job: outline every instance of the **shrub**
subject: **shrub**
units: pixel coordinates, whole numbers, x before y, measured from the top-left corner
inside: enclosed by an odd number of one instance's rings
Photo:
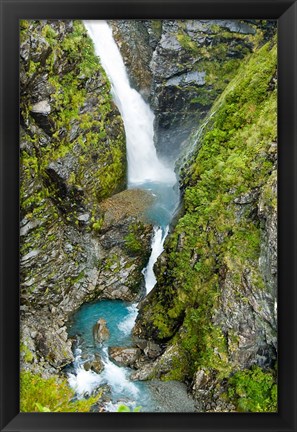
[[[42,378],[40,375],[34,374],[28,371],[22,371],[20,378],[20,412],[89,412],[92,406],[97,403],[101,396],[101,392],[95,396],[91,397],[87,399],[77,400],[74,399],[74,392],[69,387],[66,380],[55,376],[47,379]]]
[[[238,411],[245,412],[277,412],[277,386],[273,372],[265,371],[255,365],[252,369],[240,371],[234,374],[229,380],[229,385],[228,394],[237,407]]]

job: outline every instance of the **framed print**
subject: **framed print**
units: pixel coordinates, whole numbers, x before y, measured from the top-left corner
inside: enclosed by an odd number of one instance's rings
[[[45,430],[152,431],[180,431],[195,430],[296,431],[296,186],[296,1],[167,1],[53,1],[1,0],[1,121],[1,431]]]

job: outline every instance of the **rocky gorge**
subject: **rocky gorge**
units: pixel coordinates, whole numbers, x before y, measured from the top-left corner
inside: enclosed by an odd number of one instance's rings
[[[276,46],[275,23],[262,21],[164,20],[127,21],[117,20],[110,24],[128,70],[131,83],[149,103],[155,114],[155,143],[159,156],[175,164],[182,196],[182,205],[175,217],[165,244],[165,249],[155,265],[156,287],[144,298],[143,270],[149,258],[153,228],[145,213],[155,199],[149,191],[127,188],[126,146],[122,118],[110,95],[110,83],[95,54],[93,46],[82,23],[78,21],[25,21],[21,23],[20,67],[21,105],[21,349],[22,368],[44,378],[61,376],[61,369],[73,361],[72,342],[68,335],[67,322],[83,303],[101,299],[140,301],[131,347],[109,347],[109,355],[116,364],[133,368],[131,380],[180,381],[186,383],[199,411],[274,411],[276,402],[277,318],[276,312],[277,282],[277,220],[276,201],[277,161],[276,107]],[[250,397],[250,386],[256,381],[263,384],[256,392],[256,396]]]

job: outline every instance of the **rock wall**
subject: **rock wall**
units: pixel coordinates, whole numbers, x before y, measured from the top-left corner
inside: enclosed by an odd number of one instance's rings
[[[125,137],[121,117],[110,96],[110,86],[94,52],[92,44],[81,21],[21,21],[20,71],[21,101],[20,161],[21,189],[20,203],[21,209],[21,309],[22,337],[21,350],[23,367],[47,374],[55,372],[72,360],[71,343],[68,339],[65,325],[68,318],[83,302],[100,298],[117,298],[132,300],[141,294],[143,278],[141,272],[150,251],[151,226],[140,216],[152,197],[139,191],[123,191],[126,186],[126,160]],[[113,195],[113,202],[107,199]]]
[[[155,134],[156,146],[160,155],[166,159],[175,160],[183,149],[187,149],[187,139],[189,135],[205,117],[215,100],[234,76],[243,58],[252,51],[275,31],[275,26],[273,22],[250,20],[117,20],[112,22],[114,36],[119,46],[130,75],[132,83],[150,104],[156,116],[155,121]]]
[[[184,211],[165,243],[165,251],[156,264],[157,286],[142,303],[134,330],[135,338],[154,340],[162,346],[163,354],[136,374],[144,379],[156,377],[164,380],[177,379],[188,382],[200,404],[202,411],[231,411],[236,409],[236,402],[228,399],[226,389],[231,375],[254,365],[269,373],[275,367],[277,347],[276,301],[277,281],[277,218],[276,201],[277,129],[276,69],[277,65],[276,40],[272,40],[254,52],[239,70],[221,96],[215,103],[202,130],[193,134],[192,141],[194,153],[181,170],[181,182],[184,193]]]

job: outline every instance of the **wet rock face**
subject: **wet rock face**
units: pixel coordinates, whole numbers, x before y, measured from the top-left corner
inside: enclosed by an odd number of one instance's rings
[[[186,141],[191,131],[203,120],[213,102],[236,72],[241,59],[252,50],[256,43],[256,35],[262,21],[252,20],[246,21],[232,20],[113,20],[112,24],[113,32],[124,59],[132,83],[150,104],[156,116],[155,121],[155,137],[157,149],[160,155],[175,160],[180,152],[186,145]]]
[[[149,99],[152,82],[152,74],[149,68],[147,67],[152,56],[153,50],[151,39],[146,24],[145,26],[146,21],[132,20],[127,21],[123,20],[117,20],[113,21],[110,21],[115,37],[119,45],[124,62],[130,73],[129,78],[132,86],[138,90],[147,101]]]

